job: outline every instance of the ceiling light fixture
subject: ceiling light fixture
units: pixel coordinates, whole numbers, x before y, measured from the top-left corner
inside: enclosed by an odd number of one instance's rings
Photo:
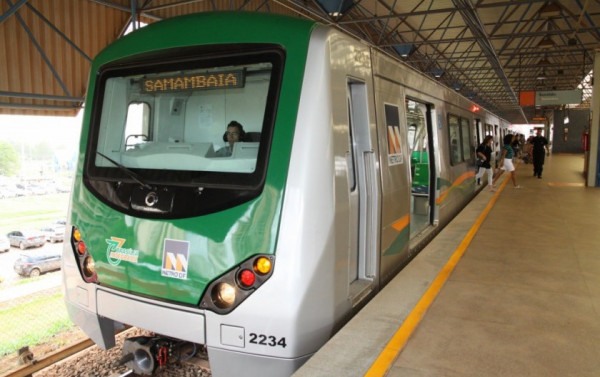
[[[409,43],[402,43],[404,44],[399,44],[392,46],[393,48],[401,57],[406,58],[411,54],[414,48],[414,45]]]
[[[540,15],[547,17],[553,17],[560,16],[562,9],[561,5],[553,1],[551,1],[541,7],[539,11]]]
[[[538,80],[545,80],[547,77],[544,70],[542,70],[538,75],[536,78]]]
[[[325,12],[330,16],[334,18],[340,17],[353,7],[355,5],[353,0],[315,0]]]
[[[538,43],[538,47],[541,48],[551,48],[556,46],[555,42],[547,35],[542,38],[542,40]]]
[[[548,57],[543,57],[538,63],[537,65],[540,66],[546,66],[551,65],[551,62],[546,58]]]

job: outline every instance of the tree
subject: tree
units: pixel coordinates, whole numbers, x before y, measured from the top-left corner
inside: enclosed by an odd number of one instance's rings
[[[12,176],[16,175],[19,171],[20,167],[20,160],[17,152],[14,147],[10,144],[4,141],[0,141],[0,176]]]

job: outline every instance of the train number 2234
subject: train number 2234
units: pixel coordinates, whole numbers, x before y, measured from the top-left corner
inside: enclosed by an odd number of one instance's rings
[[[251,344],[264,345],[272,347],[280,346],[284,348],[286,347],[286,338],[284,337],[277,339],[277,337],[268,335],[252,333],[249,333],[250,339],[249,341]]]

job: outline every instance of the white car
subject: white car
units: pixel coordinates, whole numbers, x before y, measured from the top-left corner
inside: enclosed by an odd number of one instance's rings
[[[6,235],[0,234],[0,252],[6,252],[10,250],[10,243]]]
[[[52,243],[57,242],[62,242],[64,239],[65,225],[53,224],[42,228],[39,230],[45,235],[45,240]]]

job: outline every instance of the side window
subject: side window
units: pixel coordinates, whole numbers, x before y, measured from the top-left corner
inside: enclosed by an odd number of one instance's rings
[[[456,165],[462,161],[461,155],[460,144],[460,132],[459,117],[452,115],[448,115],[449,139],[450,153],[450,159],[451,165]]]
[[[493,129],[492,125],[486,123],[485,126],[485,136],[493,136]]]
[[[148,142],[151,138],[150,131],[150,106],[144,102],[133,102],[128,105],[127,112],[125,130],[125,150],[134,148],[136,145]]]
[[[463,161],[470,160],[472,155],[471,139],[470,134],[469,120],[465,118],[460,118],[461,130],[462,157]]]
[[[411,153],[415,148],[415,141],[417,128],[416,124],[413,123],[408,126],[408,142]]]

